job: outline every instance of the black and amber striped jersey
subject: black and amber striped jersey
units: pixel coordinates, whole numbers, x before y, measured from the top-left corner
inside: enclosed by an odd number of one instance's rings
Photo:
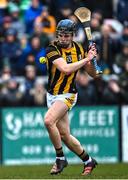
[[[46,49],[46,58],[48,73],[49,77],[48,82],[48,92],[51,94],[55,95],[69,93],[75,93],[77,92],[75,82],[76,72],[74,72],[68,75],[58,70],[54,64],[53,65],[53,61],[61,57],[68,63],[73,63],[79,61],[84,58],[85,54],[84,47],[83,49],[82,45],[75,42],[72,43],[72,47],[69,49],[61,48],[56,41],[54,43],[49,45]]]

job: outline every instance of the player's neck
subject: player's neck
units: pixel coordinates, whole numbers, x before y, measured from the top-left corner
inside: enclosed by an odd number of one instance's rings
[[[72,41],[66,49],[68,49],[72,48],[73,44]]]

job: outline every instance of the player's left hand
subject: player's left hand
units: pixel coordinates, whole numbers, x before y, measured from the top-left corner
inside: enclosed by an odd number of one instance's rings
[[[95,44],[92,44],[89,48],[88,54],[88,58],[91,60],[95,57],[97,56],[97,50]]]
[[[96,43],[93,43],[93,44],[89,46],[89,51],[90,49],[92,50],[97,53],[96,54],[96,56],[98,51],[97,50]]]

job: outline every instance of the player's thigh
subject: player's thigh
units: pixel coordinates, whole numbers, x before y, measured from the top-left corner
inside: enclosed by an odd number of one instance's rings
[[[64,117],[57,122],[57,127],[59,131],[62,138],[63,139],[65,137],[70,135],[70,129],[69,122],[68,113],[67,113],[63,116]]]
[[[63,116],[67,113],[68,109],[67,105],[63,102],[58,100],[54,102],[47,112],[45,116],[45,123],[52,123],[50,124],[56,123],[59,119],[63,118]]]

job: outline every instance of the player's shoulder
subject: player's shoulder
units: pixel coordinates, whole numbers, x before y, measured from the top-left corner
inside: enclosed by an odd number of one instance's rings
[[[82,44],[78,42],[74,41],[73,42],[75,46],[80,48],[84,48]]]
[[[58,49],[56,42],[53,42],[50,44],[49,45],[46,49],[46,58],[51,61],[53,61],[58,58],[61,57],[60,51]]]
[[[80,45],[82,44],[76,41],[74,41],[72,42],[76,45]]]
[[[73,41],[74,44],[77,51],[77,53],[82,54],[83,54],[84,57],[84,54],[86,51],[85,47],[80,43],[75,41]]]
[[[48,53],[53,51],[57,51],[57,46],[55,41],[51,42],[47,47],[46,50],[46,54],[48,54]]]

